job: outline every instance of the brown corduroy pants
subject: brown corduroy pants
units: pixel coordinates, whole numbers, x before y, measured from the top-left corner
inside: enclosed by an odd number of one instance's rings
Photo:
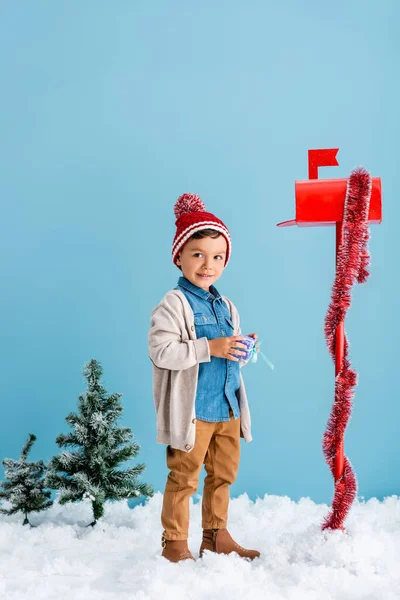
[[[208,422],[200,420],[196,420],[196,428],[195,445],[191,451],[187,452],[167,446],[166,451],[167,465],[170,470],[167,480],[164,493],[161,520],[164,531],[164,535],[167,540],[184,540],[188,539],[189,521],[189,497],[197,491],[199,475],[203,464],[207,473],[204,482],[204,487],[202,503],[202,529],[216,528],[225,529],[227,522],[229,499],[229,486],[236,480],[240,456],[240,417],[235,420],[230,409],[230,421],[222,422]]]

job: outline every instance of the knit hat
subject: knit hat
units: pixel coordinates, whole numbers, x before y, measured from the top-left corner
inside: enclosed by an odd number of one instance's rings
[[[194,233],[206,229],[211,228],[221,233],[227,241],[227,249],[224,267],[226,267],[228,263],[231,251],[231,240],[229,232],[224,223],[213,214],[205,211],[205,206],[198,195],[194,194],[185,193],[178,198],[174,207],[174,211],[176,218],[175,224],[177,228],[173,243],[172,252],[172,257],[174,264],[178,266],[176,261],[178,254],[185,244]]]

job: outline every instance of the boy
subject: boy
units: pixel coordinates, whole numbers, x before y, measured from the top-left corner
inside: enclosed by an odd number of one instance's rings
[[[187,546],[189,522],[189,497],[197,490],[199,474],[204,463],[207,474],[204,483],[202,506],[203,539],[200,548],[200,558],[205,550],[227,554],[234,552],[251,560],[261,555],[257,550],[246,550],[234,541],[226,528],[229,499],[229,487],[236,479],[240,455],[240,436],[247,442],[251,441],[251,425],[246,393],[240,369],[247,362],[239,357],[245,355],[246,346],[241,341],[238,310],[227,297],[221,296],[213,284],[218,280],[229,260],[231,245],[230,234],[224,223],[211,213],[206,212],[200,197],[185,193],[177,201],[174,208],[177,228],[172,249],[172,260],[182,272],[176,287],[167,293],[151,313],[151,327],[149,333],[149,355],[153,364],[153,390],[157,416],[157,442],[167,444],[166,453],[167,465],[170,470],[165,487],[161,520],[164,530],[162,536],[163,556],[173,562],[194,558]],[[248,334],[257,340],[257,334]]]

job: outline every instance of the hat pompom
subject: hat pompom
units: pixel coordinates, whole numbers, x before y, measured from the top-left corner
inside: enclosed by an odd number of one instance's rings
[[[201,212],[205,212],[205,206],[199,196],[195,194],[184,193],[177,200],[174,207],[174,212],[177,219],[185,213]]]

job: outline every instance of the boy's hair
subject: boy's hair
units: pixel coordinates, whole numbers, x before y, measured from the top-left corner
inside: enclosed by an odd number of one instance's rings
[[[201,239],[207,237],[217,238],[218,237],[222,235],[221,233],[211,228],[207,228],[209,229],[204,229],[196,232],[188,239],[186,243],[194,239]],[[177,265],[180,270],[182,271],[181,265]]]

